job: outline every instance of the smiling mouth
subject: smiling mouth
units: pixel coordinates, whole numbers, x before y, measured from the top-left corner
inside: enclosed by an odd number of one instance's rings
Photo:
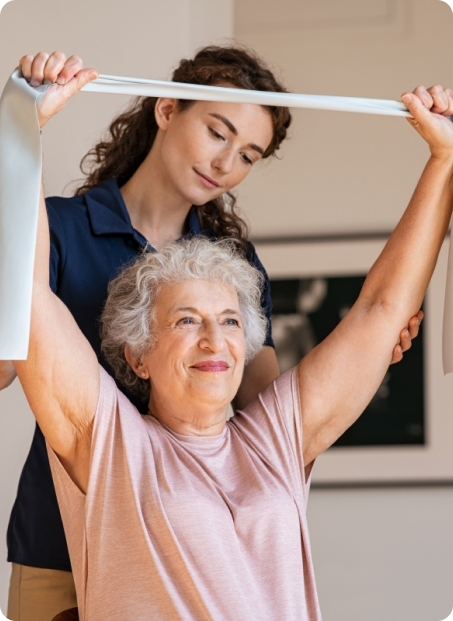
[[[195,169],[194,170],[197,175],[205,186],[211,189],[215,188],[219,186],[219,185],[220,184],[211,178],[200,173]]]
[[[212,361],[203,361],[196,364],[191,367],[199,371],[206,372],[223,372],[228,370],[229,366],[226,362],[222,361]]]

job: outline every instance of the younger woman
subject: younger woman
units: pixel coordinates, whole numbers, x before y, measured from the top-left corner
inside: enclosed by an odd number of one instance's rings
[[[268,320],[265,346],[246,367],[235,401],[237,407],[243,408],[279,374],[270,331],[271,300],[268,280],[229,192],[241,182],[259,160],[273,155],[285,138],[291,119],[288,109],[244,105],[142,98],[111,124],[109,135],[88,154],[91,167],[87,179],[73,198],[49,198],[47,204],[51,236],[50,267],[51,288],[69,309],[105,369],[114,376],[100,349],[98,320],[106,299],[108,283],[125,265],[144,251],[153,252],[169,241],[198,235],[236,238],[241,245],[249,262],[258,268],[265,278],[261,304]],[[13,562],[8,618],[21,621],[48,621],[58,611],[75,606],[75,595],[66,543],[51,476],[44,438],[38,425],[23,472],[8,531],[9,561]],[[193,60],[182,60],[172,79],[179,82],[273,91],[284,90],[264,64],[251,54],[236,48],[209,47],[200,51]],[[87,81],[97,75],[90,69],[83,70],[79,57],[66,58],[61,52],[22,57],[20,64],[24,77],[34,85],[57,82],[38,105],[41,126]],[[393,357],[398,360],[417,330],[418,319],[414,318],[408,331],[404,331]],[[118,386],[143,413],[147,414],[147,406],[118,381]],[[3,364],[4,385],[14,377],[10,365]]]

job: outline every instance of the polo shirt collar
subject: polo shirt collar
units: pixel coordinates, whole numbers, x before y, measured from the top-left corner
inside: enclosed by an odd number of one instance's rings
[[[142,245],[146,245],[146,241],[140,233],[133,228],[125,203],[119,189],[117,178],[111,178],[85,193],[84,197],[87,207],[93,231],[95,235],[107,235],[114,234],[131,235]],[[186,221],[186,227],[187,232],[183,238],[191,237],[202,232],[201,224],[197,212],[196,207],[192,206],[188,214]]]
[[[202,229],[200,220],[198,216],[196,207],[192,206],[187,216],[186,221],[186,226],[187,232],[182,239],[185,239],[202,233]]]

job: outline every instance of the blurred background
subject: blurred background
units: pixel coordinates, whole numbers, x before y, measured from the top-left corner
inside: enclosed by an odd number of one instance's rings
[[[167,80],[178,60],[205,44],[236,40],[251,46],[268,61],[293,92],[396,99],[419,84],[453,86],[453,16],[450,7],[438,0],[229,0],[130,0],[126,3],[115,0],[15,0],[4,7],[0,16],[0,85],[4,84],[23,54],[59,49],[79,56],[102,73]],[[407,621],[440,621],[449,615],[453,606],[453,486],[439,485],[313,488],[310,496],[308,514],[319,597],[325,621]],[[427,147],[403,118],[301,110],[294,112],[294,127],[279,159],[259,165],[237,192],[255,238],[383,232],[392,230],[409,199],[429,153]],[[73,100],[43,131],[46,195],[71,194],[71,181],[81,177],[77,164],[115,114],[128,105],[126,97],[85,93]],[[0,395],[0,608],[5,612],[10,568],[6,561],[6,529],[20,474],[30,443],[35,423],[17,382]]]

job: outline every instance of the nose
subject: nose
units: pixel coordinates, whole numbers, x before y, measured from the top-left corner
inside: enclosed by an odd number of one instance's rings
[[[222,174],[226,174],[231,172],[233,168],[234,162],[236,155],[233,149],[229,148],[224,148],[218,153],[216,155],[212,163],[213,168],[222,173]]]
[[[209,321],[203,322],[200,332],[200,336],[199,345],[202,349],[211,351],[213,353],[218,353],[224,349],[224,338],[222,330],[215,319]]]

